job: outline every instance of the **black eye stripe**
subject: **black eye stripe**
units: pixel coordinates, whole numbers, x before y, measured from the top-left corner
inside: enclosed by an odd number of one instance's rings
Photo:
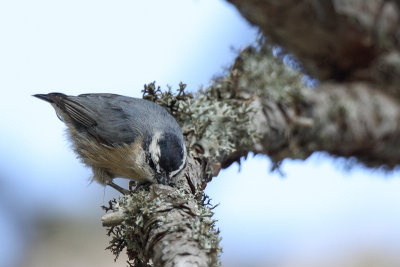
[[[160,150],[160,154],[159,163],[160,167],[167,172],[173,172],[179,169],[183,162],[183,154],[182,145],[183,141],[177,135],[170,133],[164,133],[159,140],[158,143]]]
[[[149,152],[146,152],[146,160],[151,168],[153,169],[157,169],[155,167],[155,165]]]
[[[145,151],[146,151],[145,155],[145,159],[146,161],[153,170],[155,170],[156,169],[153,160],[149,151],[149,147],[151,140],[150,138],[145,138],[147,139],[143,140],[142,145]]]

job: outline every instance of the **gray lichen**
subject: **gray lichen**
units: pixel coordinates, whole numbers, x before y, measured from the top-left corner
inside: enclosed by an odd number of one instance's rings
[[[273,40],[301,59],[305,71],[318,77],[322,83],[315,89],[306,88],[301,72],[287,66],[271,52],[271,47],[264,43],[257,47],[250,47],[241,51],[226,76],[217,78],[205,89],[193,94],[185,91],[186,85],[181,83],[176,93],[170,88],[164,92],[153,83],[144,86],[143,97],[164,106],[175,117],[182,128],[188,152],[188,164],[184,178],[173,187],[158,185],[138,188],[134,193],[110,204],[110,209],[123,215],[122,223],[108,229],[112,239],[109,248],[117,256],[125,247],[134,266],[177,266],[181,259],[195,266],[216,266],[221,249],[219,233],[215,228],[211,207],[205,203],[201,189],[222,169],[251,152],[268,155],[276,166],[285,158],[297,158],[304,159],[316,151],[326,151],[332,155],[356,158],[371,167],[382,166],[395,167],[400,160],[398,120],[400,112],[396,100],[391,99],[389,95],[398,96],[399,70],[399,52],[393,48],[398,41],[398,12],[394,18],[391,11],[383,5],[379,16],[367,11],[368,21],[361,14],[354,23],[348,18],[353,16],[353,12],[342,12],[339,6],[345,7],[346,1],[336,1],[334,9],[331,2],[315,5],[313,10],[307,1],[299,5],[292,5],[297,1],[253,1],[231,0],[250,21],[258,26]],[[371,39],[375,29],[369,29],[378,22],[384,34]],[[395,31],[397,40],[388,44],[381,39],[392,35]],[[281,23],[290,18],[297,23]]]
[[[221,251],[219,244],[220,239],[219,235],[219,231],[215,229],[215,220],[211,218],[213,214],[211,205],[207,204],[205,197],[199,198],[180,189],[175,189],[171,187],[160,185],[153,185],[149,187],[139,187],[134,194],[121,197],[110,207],[115,211],[122,211],[124,215],[124,219],[121,224],[112,228],[109,233],[113,237],[108,248],[117,256],[126,247],[131,263],[136,266],[146,265],[164,266],[168,266],[168,262],[162,262],[173,259],[171,253],[183,253],[194,244],[199,245],[198,249],[203,253],[209,266],[219,266],[218,256]],[[161,253],[162,257],[156,258]],[[185,244],[179,244],[183,240]]]
[[[189,154],[191,156],[203,159],[208,163],[203,180],[208,181],[219,172],[220,167],[216,167],[221,162],[226,161],[227,156],[238,151],[246,151],[260,138],[252,124],[253,118],[257,111],[249,105],[251,99],[246,99],[235,94],[231,90],[231,80],[230,77],[217,80],[204,90],[200,90],[194,94],[189,94],[184,91],[186,85],[181,83],[176,95],[173,94],[170,89],[166,92],[161,92],[160,87],[156,88],[155,82],[145,86],[143,98],[151,100],[167,108],[176,119],[182,128]]]
[[[251,46],[242,51],[239,56],[240,60],[236,59],[236,67],[233,73],[237,78],[237,83],[236,87],[242,94],[246,92],[250,94],[254,94],[263,99],[283,105],[290,105],[300,97],[301,97],[306,87],[304,80],[304,74],[300,72],[300,71],[285,64],[283,58],[278,57],[273,55],[272,48],[270,45],[261,42],[260,47],[255,47]]]

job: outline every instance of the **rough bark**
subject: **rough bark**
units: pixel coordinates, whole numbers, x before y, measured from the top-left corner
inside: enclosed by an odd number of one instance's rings
[[[306,72],[322,81],[329,80],[342,81],[361,80],[381,83],[379,90],[392,90],[398,96],[398,89],[400,82],[400,67],[398,63],[400,59],[399,49],[400,37],[399,5],[398,1],[384,0],[328,0],[324,1],[310,0],[284,0],[280,1],[270,0],[227,0],[237,7],[241,14],[249,21],[260,28],[269,40],[285,48],[287,52],[296,56],[303,65]]]
[[[272,64],[281,64],[265,50],[258,51],[250,49],[243,52],[237,69],[232,71],[232,80],[237,81],[231,85],[231,89],[243,95],[251,95],[252,104],[258,111],[253,127],[258,129],[258,135],[262,137],[259,142],[254,143],[249,151],[265,154],[278,161],[288,158],[297,158],[304,159],[314,152],[319,151],[324,151],[336,156],[352,157],[370,167],[387,167],[392,168],[400,163],[400,107],[397,99],[387,93],[376,88],[373,84],[360,81],[342,83],[332,82],[325,82],[314,88],[307,88],[293,82],[286,90],[283,85],[271,86],[271,81],[275,80],[274,73],[279,67]],[[276,78],[290,84],[294,74],[289,72],[282,72],[282,76]]]
[[[228,73],[212,82],[211,86],[192,95],[184,91],[185,85],[181,84],[177,94],[167,91],[163,92],[152,83],[144,87],[144,98],[154,101],[168,109],[182,127],[187,147],[189,164],[183,177],[170,186],[155,185],[139,188],[130,195],[124,196],[109,206],[113,213],[103,216],[103,224],[109,227],[109,233],[112,237],[110,249],[117,255],[126,247],[132,263],[136,266],[218,266],[220,236],[211,218],[212,210],[201,190],[224,168],[246,156],[250,152],[268,155],[277,164],[287,158],[304,159],[316,151],[325,151],[332,155],[353,159],[370,167],[395,168],[400,162],[400,119],[399,90],[400,86],[399,19],[399,2],[383,0],[344,1],[284,0],[280,1],[266,0],[230,0],[249,21],[261,28],[269,43],[274,42],[299,59],[305,72],[321,80],[316,88],[307,88],[302,81],[303,74],[283,64],[281,58],[273,56],[269,45],[264,43],[256,47],[249,47],[240,53]]]
[[[259,55],[252,63],[245,62],[237,79],[241,81],[234,90],[256,93],[261,99],[259,109],[263,111],[264,117],[278,126],[272,125],[275,133],[271,133],[271,126],[264,129],[261,153],[267,154],[278,161],[285,158],[305,158],[315,151],[325,151],[338,156],[353,157],[369,166],[394,168],[399,162],[398,146],[399,140],[400,51],[400,6],[398,1],[382,0],[358,0],[354,1],[332,0],[324,1],[304,0],[300,1],[288,0],[279,1],[267,0],[228,0],[236,6],[243,16],[262,30],[268,41],[276,43],[298,58],[306,72],[319,79],[320,83],[314,90],[306,89],[298,90],[295,95],[285,95],[286,101],[282,106],[282,101],[266,101],[266,97],[271,91],[271,86],[268,82],[270,69],[262,69],[263,56]]]
[[[111,201],[109,207],[103,207],[108,211],[113,211],[104,215],[102,219],[103,226],[109,227],[107,232],[112,238],[109,248],[117,257],[125,247],[130,260],[128,263],[132,266],[163,266],[167,267],[180,266],[190,266],[203,267],[219,265],[218,256],[221,250],[219,246],[219,231],[215,230],[212,209],[206,196],[202,194],[199,186],[201,170],[197,169],[198,164],[189,159],[186,175],[190,175],[193,181],[189,182],[184,176],[177,180],[173,187],[156,184],[140,187],[129,195],[122,196],[118,201]],[[198,180],[197,186],[191,182]]]

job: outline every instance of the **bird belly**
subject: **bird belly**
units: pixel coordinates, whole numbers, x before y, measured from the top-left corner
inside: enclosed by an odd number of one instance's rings
[[[106,170],[113,178],[116,177],[126,178],[140,182],[155,182],[154,175],[150,167],[146,164],[145,157],[145,153],[141,147],[141,140],[137,140],[133,143],[129,144],[123,144],[114,146],[102,144],[90,137],[83,138],[80,135],[80,138],[70,138],[75,141],[74,143],[74,149],[86,165],[100,169]]]

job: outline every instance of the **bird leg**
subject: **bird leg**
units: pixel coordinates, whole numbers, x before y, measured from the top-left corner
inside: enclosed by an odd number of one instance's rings
[[[129,191],[134,192],[138,185],[139,184],[134,181],[135,180],[130,180],[129,183]],[[133,188],[134,187],[136,188]]]
[[[125,195],[130,194],[131,191],[129,190],[127,190],[123,188],[111,181],[107,181],[106,185],[108,185],[115,189],[121,193]]]

